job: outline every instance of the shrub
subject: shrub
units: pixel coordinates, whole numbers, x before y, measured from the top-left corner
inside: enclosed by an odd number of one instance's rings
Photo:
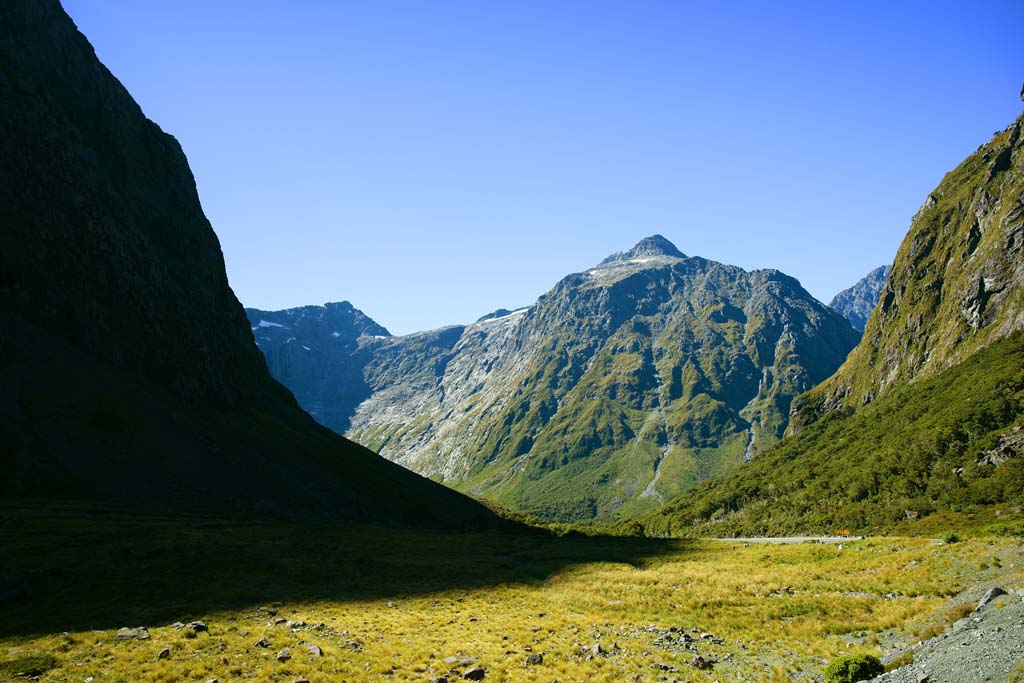
[[[954,532],[950,531],[945,535],[944,540],[947,544],[952,544],[956,543],[960,541],[960,537]]]
[[[881,662],[877,657],[867,654],[854,654],[852,655],[844,655],[837,657],[831,661],[825,671],[825,683],[853,683],[867,680],[884,673],[885,669]]]

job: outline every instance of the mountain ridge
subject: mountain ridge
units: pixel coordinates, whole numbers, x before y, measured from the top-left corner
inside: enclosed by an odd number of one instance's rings
[[[860,342],[833,376],[794,400],[786,437],[754,463],[673,501],[642,520],[647,533],[751,534],[826,533],[835,528],[877,533],[931,514],[969,518],[981,507],[1024,503],[1024,328],[1024,143],[1020,140],[1024,114],[947,174],[913,219]]]
[[[593,519],[649,507],[692,483],[735,466],[781,436],[791,398],[832,372],[856,341],[856,334],[844,319],[806,293],[796,279],[772,269],[749,271],[697,257],[686,257],[664,237],[654,235],[584,271],[565,276],[531,306],[484,317],[474,323],[383,339],[363,338],[348,361],[359,369],[370,393],[349,418],[348,435],[408,467],[511,508],[555,519]],[[287,384],[295,383],[295,375],[278,377]]]
[[[863,332],[867,321],[879,300],[892,267],[885,265],[871,270],[866,276],[850,287],[838,293],[828,305],[848,319],[853,327],[857,330]]]
[[[149,510],[269,517],[295,516],[439,526],[498,526],[503,524],[489,509],[464,496],[430,482],[317,425],[270,374],[228,282],[219,243],[201,207],[194,179],[179,143],[150,121],[118,80],[99,62],[93,49],[56,0],[11,0],[0,4],[0,119],[6,134],[0,137],[0,215],[5,229],[0,232],[0,428],[2,432],[0,498],[89,502]]]

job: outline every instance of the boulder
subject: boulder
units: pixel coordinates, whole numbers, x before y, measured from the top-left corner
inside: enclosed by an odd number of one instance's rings
[[[1006,591],[1000,587],[992,587],[983,595],[974,611],[981,610],[995,598],[1001,595],[1005,595]]]
[[[115,637],[122,640],[127,639],[148,640],[150,635],[145,627],[132,628],[124,627],[119,629]]]
[[[479,666],[475,666],[463,672],[462,678],[466,680],[477,680],[475,681],[483,680],[486,674],[485,670]]]

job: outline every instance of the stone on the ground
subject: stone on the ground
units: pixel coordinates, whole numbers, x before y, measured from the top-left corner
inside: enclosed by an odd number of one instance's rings
[[[119,629],[116,635],[116,638],[121,639],[129,639],[148,640],[150,635],[145,627],[132,628],[124,627]]]
[[[526,656],[525,661],[525,665],[538,665],[543,663],[543,655],[540,653],[533,653]]]
[[[1006,594],[1006,591],[1000,587],[992,587],[982,597],[975,609],[976,611],[981,609],[991,602],[996,597]]]
[[[186,627],[194,633],[208,632],[208,627],[204,622],[200,621],[192,621]]]
[[[271,643],[264,637],[254,643],[254,647],[267,648],[271,647]]]
[[[702,670],[711,669],[713,668],[715,661],[700,655],[698,655],[691,661],[690,666],[696,669]]]
[[[322,649],[317,645],[313,643],[306,643],[303,647],[312,654],[317,657],[322,657],[323,655]]]
[[[462,678],[466,680],[477,680],[475,681],[483,680],[486,674],[485,670],[479,666],[475,666],[463,672]]]
[[[160,650],[157,656],[157,660],[169,659],[171,652],[169,647],[165,647]]]
[[[281,662],[285,662],[291,659],[290,648],[286,647],[281,649],[276,656],[277,661]]]

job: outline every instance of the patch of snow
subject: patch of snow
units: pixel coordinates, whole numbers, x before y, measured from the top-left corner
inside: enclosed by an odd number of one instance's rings
[[[333,332],[332,332],[330,336],[337,338],[341,336],[339,332],[335,331]]]
[[[302,348],[306,350],[307,351],[311,351],[310,347],[303,345],[302,344]]]
[[[272,327],[283,328],[287,326],[280,324],[264,320],[261,319],[256,326],[262,328],[267,328]]]

